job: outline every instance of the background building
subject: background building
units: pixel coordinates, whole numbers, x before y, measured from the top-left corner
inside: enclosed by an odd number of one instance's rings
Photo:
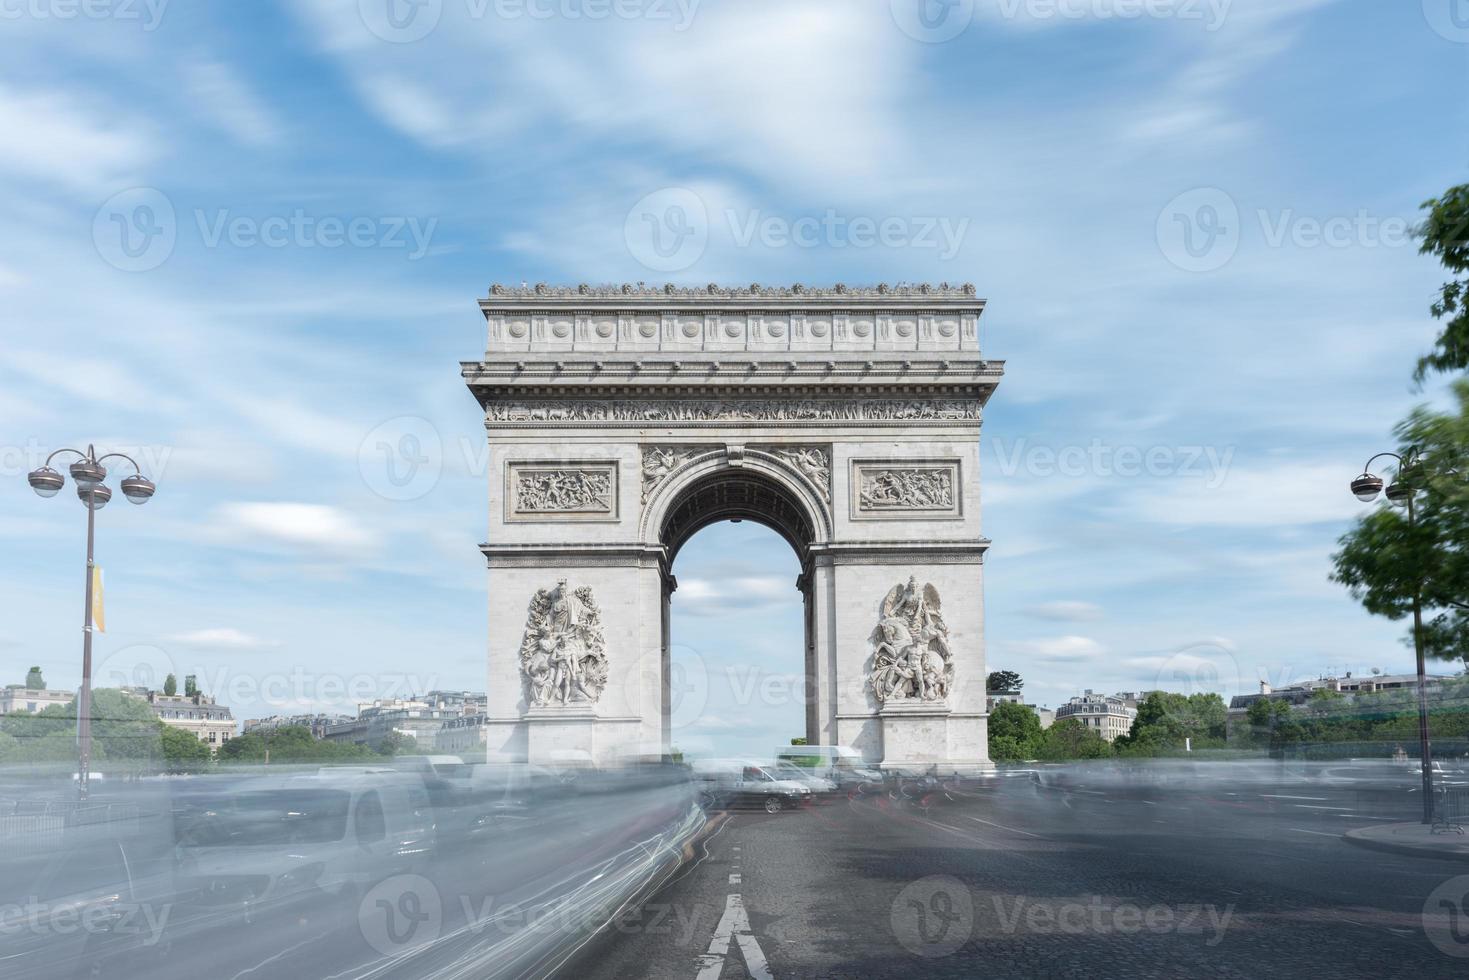
[[[336,725],[349,724],[354,721],[353,717],[345,714],[319,714],[277,715],[266,718],[246,720],[243,724],[244,733],[275,731],[282,728],[293,727],[307,728],[315,739],[322,739],[328,729]]]
[[[72,691],[28,688],[22,685],[11,685],[0,691],[0,715],[15,713],[37,714],[53,704],[65,705],[71,702],[77,695]]]
[[[414,737],[421,751],[435,748],[440,730],[449,722],[476,715],[484,716],[486,706],[485,693],[432,691],[420,697],[408,699],[383,699],[360,707],[357,718],[325,726],[320,737],[328,740],[343,741],[374,747],[379,746],[392,733]]]
[[[1136,697],[1117,695],[1111,696],[1099,695],[1088,689],[1080,696],[1074,697],[1056,709],[1055,716],[1056,722],[1073,717],[1100,734],[1103,739],[1109,742],[1130,731],[1137,714],[1137,707],[1128,705],[1129,698],[1136,704]]]
[[[146,688],[123,688],[124,693],[145,700],[164,724],[189,732],[215,750],[237,734],[237,724],[229,707],[217,704],[213,697],[199,693],[169,695]]]

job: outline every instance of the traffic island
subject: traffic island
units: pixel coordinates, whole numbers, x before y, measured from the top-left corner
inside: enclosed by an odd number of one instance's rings
[[[1455,859],[1469,861],[1469,827],[1463,835],[1453,831],[1433,833],[1429,826],[1419,822],[1404,822],[1359,828],[1347,831],[1343,836],[1345,840],[1359,846],[1376,850],[1422,857]]]

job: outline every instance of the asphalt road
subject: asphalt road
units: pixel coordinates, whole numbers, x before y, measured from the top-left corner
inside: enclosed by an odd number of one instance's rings
[[[1437,887],[1469,872],[1469,862],[1370,852],[1340,839],[1343,831],[1381,821],[1414,819],[1418,806],[1410,777],[1386,781],[1345,767],[1322,768],[1304,776],[1121,779],[1076,774],[1038,784],[1027,775],[994,779],[965,799],[924,812],[879,798],[770,815],[746,811],[724,814],[696,850],[696,859],[638,911],[621,917],[561,972],[569,978],[630,978],[1025,976],[1259,977],[1264,976],[1461,977],[1469,975],[1469,919],[1462,917],[1469,877],[1458,883],[1458,911],[1428,900]]]

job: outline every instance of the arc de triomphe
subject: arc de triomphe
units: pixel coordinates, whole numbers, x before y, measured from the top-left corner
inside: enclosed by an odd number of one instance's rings
[[[730,518],[757,521],[778,532],[799,556],[805,609],[806,735],[810,743],[850,745],[883,766],[988,766],[981,564],[988,544],[980,525],[979,439],[983,407],[1003,374],[1003,363],[982,358],[977,327],[985,305],[970,287],[538,287],[495,287],[480,304],[489,328],[485,358],[462,365],[463,376],[484,410],[489,442],[489,587],[488,754],[494,760],[548,761],[556,750],[584,750],[601,763],[670,747],[669,612],[678,550],[702,527]]]

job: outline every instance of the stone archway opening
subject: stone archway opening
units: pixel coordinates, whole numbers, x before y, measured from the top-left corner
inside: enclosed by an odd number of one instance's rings
[[[669,687],[670,744],[686,757],[769,758],[774,747],[786,745],[794,736],[807,736],[809,627],[797,556],[782,537],[759,520],[735,519],[707,524],[690,538],[672,566],[677,585],[670,598]]]

